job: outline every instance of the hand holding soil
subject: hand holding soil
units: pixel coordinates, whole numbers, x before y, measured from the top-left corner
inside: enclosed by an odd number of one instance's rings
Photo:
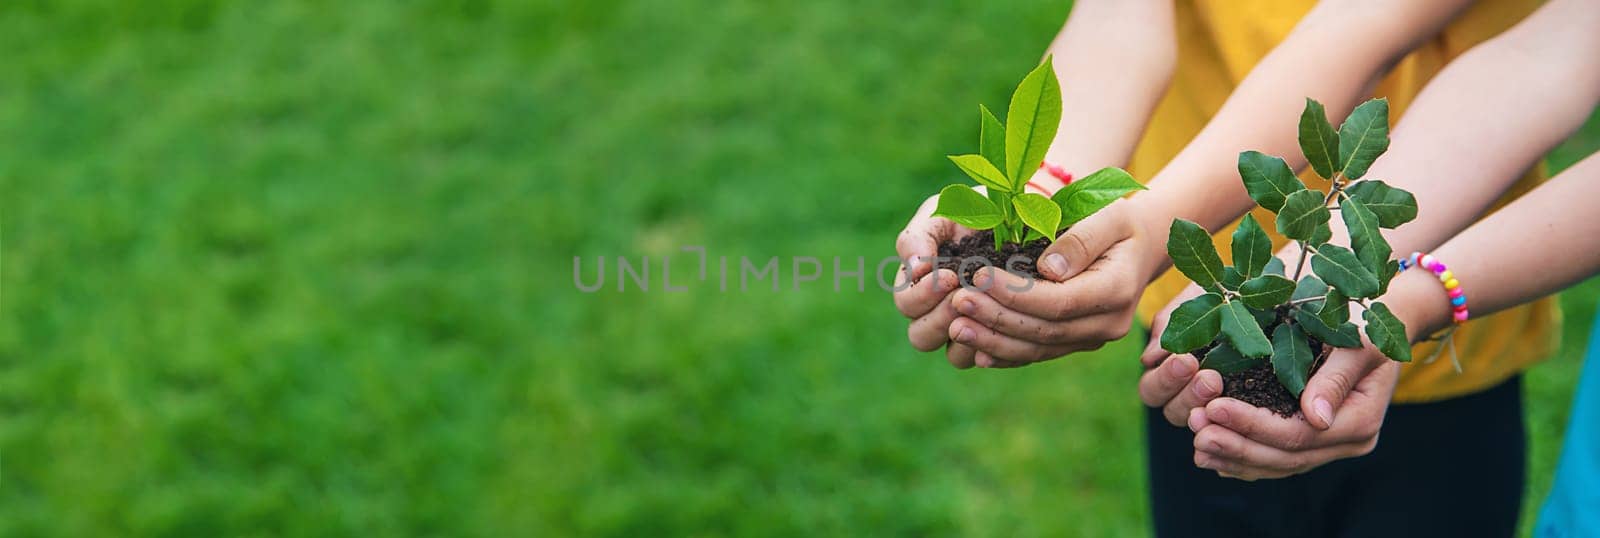
[[[993,267],[975,271],[973,286],[955,291],[951,297],[958,316],[950,325],[948,335],[952,341],[978,350],[977,364],[987,367],[1014,367],[1057,358],[1071,353],[1096,349],[1127,334],[1145,282],[1141,275],[1147,274],[1149,248],[1143,247],[1128,201],[1115,203],[1074,225],[1043,251],[1037,273],[1042,279],[1014,274]]]
[[[1378,433],[1399,375],[1400,365],[1369,346],[1358,349],[1336,349],[1321,372],[1311,380],[1322,390],[1338,389],[1348,379],[1356,379],[1355,384],[1334,412],[1331,427],[1323,430],[1298,417],[1285,418],[1272,411],[1230,398],[1219,398],[1191,412],[1187,425],[1195,432],[1195,464],[1223,476],[1248,480],[1284,477],[1302,473],[1336,460],[1361,456],[1370,453],[1376,445]],[[1372,366],[1363,377],[1344,377]]]

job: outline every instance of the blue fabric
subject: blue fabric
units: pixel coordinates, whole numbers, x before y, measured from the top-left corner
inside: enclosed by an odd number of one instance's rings
[[[1542,538],[1600,537],[1600,317],[1597,317],[1596,324],[1591,334],[1583,368],[1571,411],[1566,436],[1553,487],[1540,513],[1535,535]]]

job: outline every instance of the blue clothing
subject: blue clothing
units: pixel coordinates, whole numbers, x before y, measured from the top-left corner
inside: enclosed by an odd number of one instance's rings
[[[1581,375],[1572,407],[1565,440],[1552,489],[1539,515],[1535,535],[1542,538],[1600,537],[1600,317],[1597,317],[1596,324],[1592,332]]]

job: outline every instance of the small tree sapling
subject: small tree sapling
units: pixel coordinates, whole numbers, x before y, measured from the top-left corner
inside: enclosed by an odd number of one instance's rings
[[[1070,183],[1050,197],[1025,191],[1029,178],[1038,170],[1058,129],[1062,109],[1061,92],[1050,58],[1026,75],[1012,95],[1004,125],[986,106],[980,105],[979,153],[948,156],[956,166],[987,190],[984,194],[966,185],[956,184],[942,188],[934,215],[946,218],[973,230],[993,230],[994,249],[998,252],[1005,243],[1023,243],[1043,237],[1053,241],[1062,230],[1098,211],[1124,195],[1145,188],[1122,169],[1111,167],[1102,169]]]
[[[1359,105],[1335,132],[1320,103],[1308,98],[1299,123],[1299,144],[1314,172],[1331,182],[1327,192],[1306,188],[1283,159],[1248,150],[1238,156],[1238,170],[1248,194],[1259,206],[1276,213],[1277,232],[1299,244],[1301,252],[1291,272],[1272,252],[1271,240],[1254,217],[1247,214],[1231,237],[1232,265],[1225,265],[1204,228],[1183,218],[1172,221],[1167,248],[1175,267],[1207,293],[1180,304],[1172,313],[1159,341],[1167,351],[1203,355],[1201,366],[1225,374],[1225,394],[1291,416],[1310,375],[1333,347],[1356,348],[1363,346],[1356,325],[1351,322],[1351,302],[1364,306],[1365,335],[1382,354],[1401,363],[1412,359],[1404,325],[1376,298],[1384,294],[1399,265],[1379,229],[1392,229],[1417,217],[1414,195],[1364,175],[1373,162],[1389,148],[1388,102],[1380,98]],[[1281,395],[1243,392],[1247,372],[1262,374],[1269,368],[1283,390]],[[1349,230],[1350,246],[1331,244],[1330,218],[1336,211]]]

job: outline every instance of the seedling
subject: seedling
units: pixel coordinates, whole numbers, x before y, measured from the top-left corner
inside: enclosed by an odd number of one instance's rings
[[[1167,248],[1175,267],[1207,293],[1183,303],[1172,313],[1159,341],[1170,352],[1204,354],[1201,366],[1231,375],[1269,364],[1283,388],[1297,399],[1316,365],[1334,347],[1359,348],[1362,344],[1356,325],[1350,322],[1352,302],[1364,306],[1365,336],[1388,358],[1407,363],[1411,358],[1405,327],[1378,298],[1384,293],[1399,267],[1379,229],[1392,229],[1417,217],[1417,205],[1411,193],[1363,176],[1389,145],[1388,101],[1380,98],[1359,105],[1335,133],[1320,103],[1308,98],[1299,123],[1299,142],[1304,155],[1318,175],[1331,181],[1328,192],[1306,188],[1282,158],[1247,150],[1238,156],[1238,170],[1249,195],[1259,206],[1275,213],[1278,233],[1297,242],[1302,249],[1290,277],[1283,262],[1272,254],[1271,241],[1258,222],[1247,214],[1231,237],[1233,264],[1225,266],[1205,229],[1183,218],[1172,222]],[[1330,218],[1336,211],[1349,229],[1350,246],[1331,244]]]
[[[974,230],[993,230],[995,250],[999,251],[1005,242],[1021,243],[1043,237],[1054,241],[1059,232],[1089,216],[1130,192],[1145,188],[1124,171],[1113,167],[1104,168],[1069,184],[1050,197],[1025,191],[1028,180],[1040,166],[1058,129],[1062,107],[1060,88],[1050,57],[1026,75],[1013,93],[1007,110],[1006,123],[1002,124],[988,108],[980,104],[979,153],[949,156],[956,166],[986,189],[986,194],[962,184],[950,185],[941,190],[935,214]]]

